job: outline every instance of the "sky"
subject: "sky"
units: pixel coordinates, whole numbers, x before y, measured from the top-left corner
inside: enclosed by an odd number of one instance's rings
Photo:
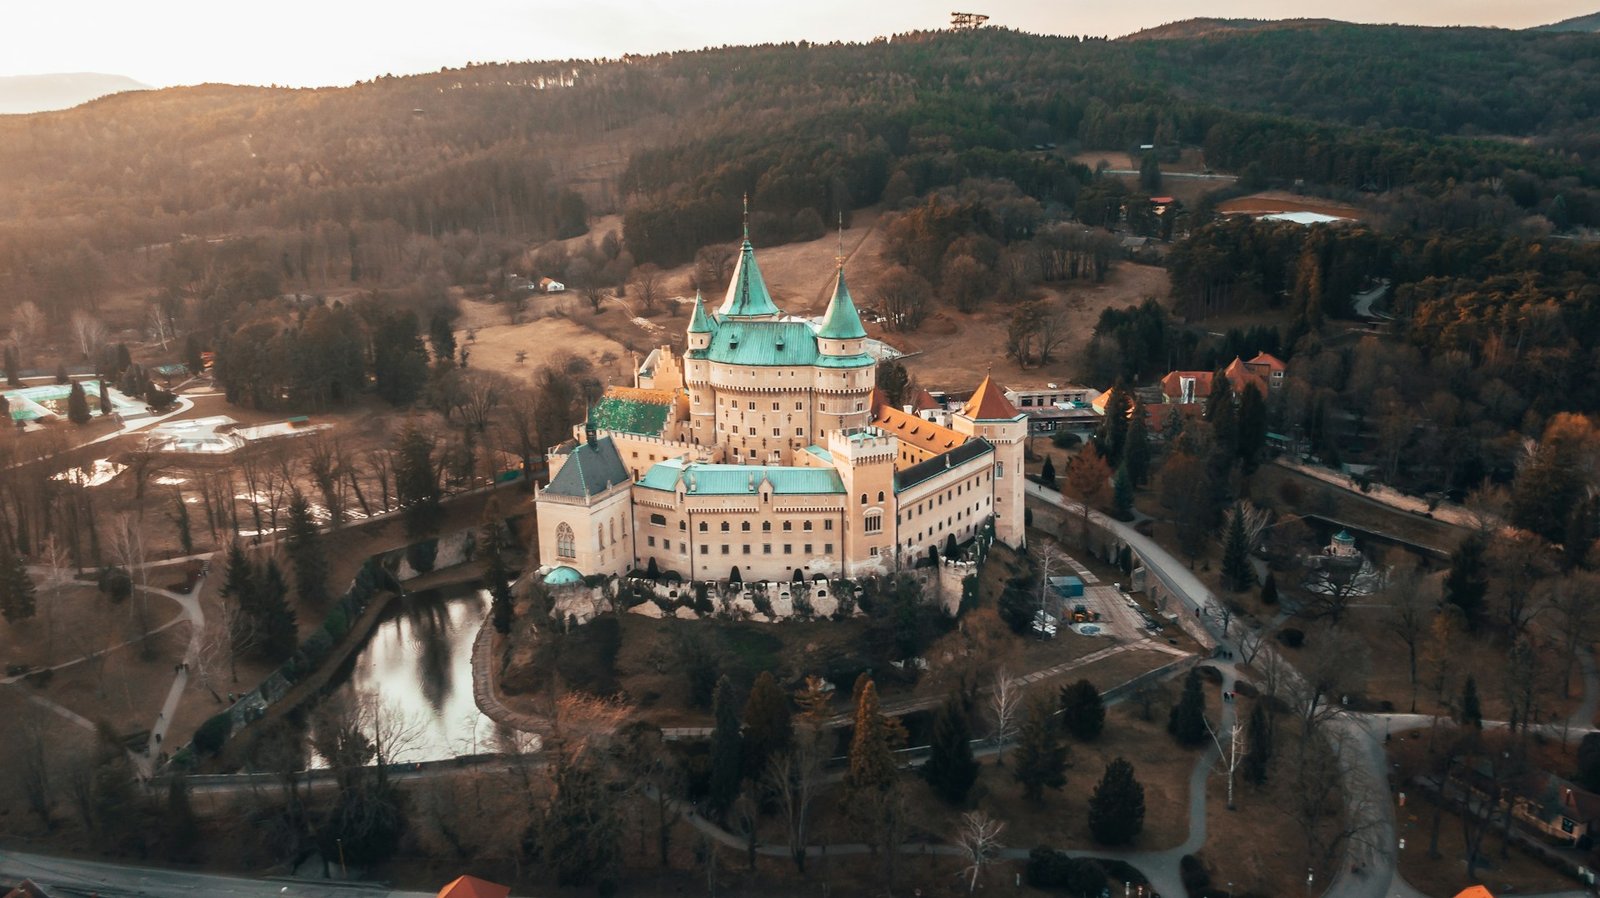
[[[904,31],[945,27],[952,8],[986,13],[991,23],[1037,33],[1117,36],[1151,26],[1199,16],[1234,18],[1326,17],[1350,21],[1442,25],[1463,24],[1521,28],[1594,12],[1598,0],[1409,0],[1144,0],[1135,4],[1077,0],[743,0],[384,0],[274,0],[260,4],[229,0],[0,0],[0,75],[95,72],[123,75],[155,87],[207,82],[299,86],[343,85],[384,74],[410,74],[473,62],[604,57],[721,45],[803,40],[863,40]]]

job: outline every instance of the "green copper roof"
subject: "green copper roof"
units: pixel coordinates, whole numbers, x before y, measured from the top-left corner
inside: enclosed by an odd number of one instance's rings
[[[751,243],[746,238],[742,244],[740,256],[725,298],[717,313],[721,317],[746,317],[775,316],[780,314],[769,293],[756,262]]]
[[[835,469],[747,465],[686,463],[678,458],[653,465],[638,483],[641,487],[674,493],[681,479],[688,495],[753,495],[759,492],[763,482],[770,482],[774,495],[795,495],[841,494],[845,491],[840,477]]]
[[[713,334],[709,348],[703,351],[692,351],[689,355],[727,364],[758,366],[809,366],[820,363],[816,338],[808,323],[801,321],[784,321],[727,319],[722,321]]]
[[[704,333],[712,333],[714,329],[714,320],[706,313],[702,294],[697,290],[692,318],[687,332],[691,334]]]
[[[657,437],[661,435],[668,418],[671,407],[664,403],[654,403],[614,396],[603,396],[591,409],[588,421],[598,431],[613,431]]]
[[[828,368],[852,368],[869,367],[876,364],[875,360],[869,355],[863,353],[849,356],[826,356],[820,355],[814,363],[817,367]]]
[[[575,585],[583,582],[583,575],[572,567],[563,565],[555,568],[545,575],[544,581],[546,585],[555,586]]]
[[[839,270],[834,294],[827,308],[822,326],[818,333],[819,337],[830,339],[857,339],[866,337],[866,333],[845,282],[842,265]]]

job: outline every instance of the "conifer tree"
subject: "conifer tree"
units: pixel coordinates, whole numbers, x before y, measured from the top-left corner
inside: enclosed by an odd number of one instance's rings
[[[707,801],[712,812],[720,817],[731,805],[738,794],[742,777],[743,742],[738,708],[731,683],[725,675],[718,678],[713,697],[714,728],[711,737],[711,774]]]
[[[1113,514],[1118,520],[1127,521],[1133,519],[1134,497],[1134,487],[1126,463],[1117,468],[1113,481]]]
[[[1244,590],[1254,578],[1254,571],[1249,562],[1250,549],[1247,534],[1244,525],[1242,509],[1235,507],[1225,538],[1222,566],[1223,578],[1228,589],[1236,592]]]
[[[1252,385],[1246,387],[1240,397],[1236,423],[1237,432],[1236,449],[1245,474],[1255,470],[1261,453],[1264,448],[1267,429],[1267,410],[1265,400],[1259,389]]]
[[[1029,700],[1023,723],[1019,731],[1017,746],[1013,755],[1014,767],[1013,776],[1022,785],[1024,794],[1030,801],[1041,802],[1044,788],[1059,789],[1065,784],[1065,771],[1068,758],[1068,748],[1060,740],[1058,726],[1050,703],[1039,697]]]
[[[4,352],[4,360],[6,381],[9,386],[15,387],[22,386],[19,374],[19,354],[15,346],[7,345]]]
[[[190,516],[181,489],[174,494],[174,510],[172,514],[172,518],[176,528],[183,556],[193,554],[193,540]]]
[[[792,746],[794,736],[788,697],[777,684],[770,671],[762,671],[756,678],[743,712],[744,734],[744,768],[747,778],[759,781],[766,772],[770,758]]]
[[[951,805],[961,805],[980,771],[971,749],[971,734],[966,712],[958,698],[951,695],[937,710],[934,717],[929,756],[922,769],[922,775],[938,796]]]
[[[1147,411],[1142,401],[1136,397],[1132,407],[1132,415],[1128,425],[1123,456],[1123,462],[1134,487],[1143,487],[1149,480],[1151,464]]]
[[[1125,447],[1129,426],[1127,415],[1128,403],[1128,395],[1119,382],[1112,387],[1106,404],[1106,408],[1099,431],[1094,438],[1094,443],[1109,467],[1120,464]]]
[[[429,339],[436,362],[449,367],[454,363],[456,351],[456,341],[449,315],[441,308],[431,316],[429,324]]]
[[[1070,685],[1062,688],[1060,696],[1063,723],[1068,732],[1081,741],[1094,741],[1102,733],[1105,717],[1105,709],[1102,696],[1096,687],[1086,679],[1081,679]]]
[[[502,524],[494,518],[484,524],[481,543],[486,557],[485,580],[492,599],[491,613],[495,631],[503,635],[510,633],[514,613],[514,604],[511,588],[511,573],[504,559],[505,541]]]
[[[881,714],[875,683],[863,674],[855,689],[857,697],[846,779],[847,788],[852,791],[867,790],[886,790],[894,783],[896,768],[893,752],[904,739],[904,732],[898,721]]]
[[[1263,583],[1261,588],[1260,597],[1261,602],[1265,605],[1271,606],[1277,604],[1279,600],[1278,588],[1276,582],[1274,574],[1269,570]]]
[[[21,557],[14,551],[9,542],[1,541],[0,554],[0,599],[0,614],[10,624],[33,617],[36,611],[35,586]]]
[[[109,398],[107,378],[101,377],[98,382],[98,389],[99,411],[102,416],[110,415],[112,411],[111,403]]]
[[[1180,700],[1172,709],[1169,716],[1168,731],[1178,743],[1186,747],[1195,747],[1207,739],[1207,727],[1205,717],[1205,698],[1200,677],[1196,670],[1191,669],[1185,680]]]
[[[65,385],[69,383],[70,379],[64,363],[59,363],[55,376],[57,385]]]
[[[407,536],[414,539],[433,534],[442,515],[438,466],[433,456],[433,441],[414,420],[408,420],[399,437],[395,467],[395,488],[400,503],[405,510],[404,516]]]
[[[1488,579],[1485,560],[1485,544],[1482,538],[1474,534],[1469,536],[1461,542],[1451,556],[1451,566],[1444,583],[1445,600],[1460,608],[1470,630],[1475,627],[1482,613],[1487,591]]]
[[[69,392],[67,411],[67,417],[73,424],[80,425],[88,423],[91,417],[86,395],[81,382],[73,382]]]
[[[1247,742],[1246,753],[1241,763],[1241,774],[1250,782],[1259,785],[1265,782],[1274,750],[1274,730],[1265,701],[1255,701],[1247,722]]]
[[[1459,717],[1459,721],[1462,725],[1476,728],[1481,730],[1483,725],[1480,699],[1474,675],[1468,675],[1464,684]]]
[[[1107,765],[1102,778],[1091,796],[1088,811],[1088,821],[1091,833],[1097,843],[1112,846],[1130,844],[1142,830],[1145,813],[1144,789],[1135,777],[1132,765],[1122,757],[1118,757]]]
[[[294,569],[295,591],[301,602],[317,608],[328,600],[328,563],[319,528],[311,514],[309,500],[296,486],[293,490],[289,504],[285,538],[286,551]]]
[[[1051,457],[1047,455],[1041,469],[1040,479],[1043,485],[1054,488],[1056,484],[1056,471]]]
[[[288,586],[282,571],[275,558],[269,558],[264,567],[256,576],[256,599],[258,606],[258,627],[262,635],[259,647],[267,657],[276,660],[286,658],[294,652],[298,640],[296,614],[286,601]]]

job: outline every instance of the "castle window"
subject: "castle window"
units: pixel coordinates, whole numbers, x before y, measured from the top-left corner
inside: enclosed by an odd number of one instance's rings
[[[701,550],[700,554],[704,555],[708,554],[709,550],[708,546],[705,544],[701,544]]]
[[[807,532],[812,531],[813,527],[813,523],[810,519],[803,522],[803,530]]]
[[[704,533],[708,532],[709,528],[707,522],[702,521],[699,526],[699,531]]]
[[[870,534],[882,532],[882,515],[875,512],[865,516],[863,520],[863,526],[864,532]]]
[[[763,544],[763,554],[768,555],[772,554],[772,544]]]
[[[617,528],[615,518],[609,522],[610,540],[614,544],[617,540]]]
[[[797,437],[804,437],[804,428],[796,428],[795,435]]]
[[[679,528],[681,532],[687,530],[687,523],[683,520],[679,520]]]
[[[789,532],[792,531],[792,521],[784,521],[781,529],[785,532]]]
[[[561,523],[557,529],[557,556],[565,558],[575,558],[575,535],[571,527],[565,523]]]
[[[1003,462],[998,461],[995,463],[994,476],[996,479],[1000,479],[1004,477],[1004,469]]]
[[[885,501],[885,492],[880,490],[877,495],[877,501],[881,502]]]
[[[860,504],[864,506],[868,504],[868,495],[864,492],[860,497]]]
[[[775,401],[772,404],[772,411],[778,411],[780,406],[779,402]]]
[[[871,547],[869,552],[870,556],[875,557],[879,557],[879,547],[875,546]]]
[[[800,401],[796,401],[795,406],[795,410],[799,411],[803,410],[803,403]]]
[[[752,400],[748,402],[748,410],[755,410],[755,402]]]
[[[657,513],[650,514],[650,524],[658,526],[664,526],[666,522],[664,515]]]
[[[730,546],[725,543],[721,545],[721,554],[726,555],[730,555]]]
[[[792,544],[784,544],[783,549],[785,555],[789,555],[792,554]]]
[[[751,546],[748,544],[744,544],[742,547],[742,554],[747,555],[751,554]]]
[[[597,524],[596,529],[597,541],[598,547],[603,548],[605,545],[605,537],[603,525]]]
[[[770,521],[762,521],[762,532],[771,532],[772,526]]]
[[[824,522],[824,531],[833,531],[833,521],[830,519],[826,519]]]
[[[751,527],[750,523],[747,521],[741,523],[741,532],[750,532],[752,528]]]
[[[824,545],[824,555],[830,555],[834,552],[834,547],[832,543],[828,543]]]
[[[780,437],[781,435],[780,428],[774,427],[772,433],[773,437]]]
[[[813,544],[804,544],[804,554],[809,555],[813,553]]]
[[[647,538],[647,544],[651,547],[655,547],[656,543],[656,538],[652,535]]]
[[[723,522],[720,527],[721,532],[725,533],[730,532],[730,522]]]

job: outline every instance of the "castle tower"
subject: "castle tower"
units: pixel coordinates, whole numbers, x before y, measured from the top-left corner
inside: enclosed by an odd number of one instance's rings
[[[700,446],[716,444],[714,394],[709,384],[709,362],[706,355],[716,331],[716,319],[706,312],[702,294],[697,290],[693,312],[687,330],[687,349],[684,359],[684,381],[690,396],[690,416],[689,439]]]
[[[753,248],[747,230],[741,246],[739,258],[722,305],[717,310],[718,319],[735,318],[776,320],[782,315],[773,301],[755,260]]]
[[[823,317],[823,322],[817,333],[818,359],[816,364],[822,369],[819,379],[819,396],[824,404],[819,410],[819,426],[826,430],[843,430],[865,427],[872,419],[871,393],[875,383],[876,364],[866,349],[866,333],[846,283],[841,259],[837,273],[835,290]]]
[[[845,528],[841,558],[843,571],[847,576],[892,570],[897,537],[894,479],[894,461],[897,450],[897,438],[870,427],[829,434],[828,449],[834,460],[845,491]]]
[[[995,465],[993,475],[996,537],[1012,547],[1021,547],[1025,541],[1024,478],[1024,451],[1027,434],[1027,420],[1004,395],[1005,389],[986,376],[962,411],[953,415],[952,426],[958,432],[986,439],[995,447]]]

